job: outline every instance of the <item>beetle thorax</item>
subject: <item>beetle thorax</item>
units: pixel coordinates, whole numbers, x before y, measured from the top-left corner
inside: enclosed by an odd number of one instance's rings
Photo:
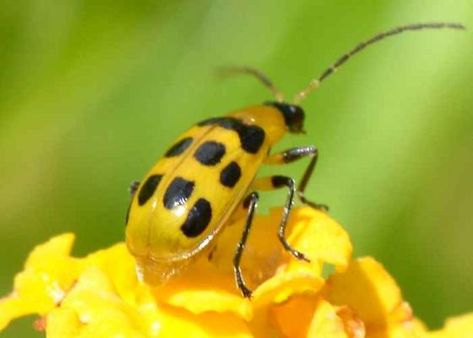
[[[285,123],[284,117],[282,115],[276,108],[270,105],[259,105],[250,107],[231,113],[230,116],[239,119],[244,123],[250,125],[255,125],[260,127],[265,130],[265,135],[270,146],[278,142],[289,130]]]

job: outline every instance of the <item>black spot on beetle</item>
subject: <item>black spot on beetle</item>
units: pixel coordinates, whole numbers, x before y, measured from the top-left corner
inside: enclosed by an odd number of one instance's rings
[[[241,169],[239,165],[234,161],[230,163],[221,171],[220,176],[220,180],[221,184],[225,186],[230,188],[234,187],[239,180],[241,176]]]
[[[257,126],[245,126],[239,133],[240,140],[242,148],[246,151],[253,154],[257,153],[261,147],[264,141],[265,133],[263,129]]]
[[[151,197],[154,193],[162,177],[162,175],[152,175],[150,176],[149,176],[140,189],[138,196],[138,204],[141,206],[145,204]]]
[[[181,177],[176,177],[170,184],[166,190],[163,198],[163,202],[164,206],[168,209],[172,209],[179,206],[185,205],[192,193],[194,188],[194,182],[186,180]]]
[[[181,140],[175,144],[165,153],[165,157],[172,157],[177,156],[183,153],[191,144],[193,140],[190,136]]]
[[[205,126],[217,124],[220,120],[225,119],[221,117],[217,117],[213,118],[210,118],[202,121],[196,124],[199,126]]]
[[[245,126],[241,120],[234,118],[228,117],[224,117],[219,120],[217,124],[221,127],[227,129],[236,131],[238,134],[244,126]]]
[[[221,143],[213,141],[208,141],[199,146],[199,147],[194,154],[194,156],[201,164],[210,166],[218,164],[221,160],[225,153],[225,146]]]
[[[188,237],[196,237],[203,233],[211,221],[212,213],[210,202],[203,198],[200,198],[193,206],[189,212],[186,220],[181,227],[181,231]]]
[[[256,125],[249,125],[245,124],[238,119],[230,117],[222,117],[218,118],[213,118],[205,120],[197,124],[200,126],[217,125],[223,128],[235,131],[238,135],[240,140],[241,147],[247,152],[252,154],[256,154],[259,150],[264,142],[265,134],[264,130],[260,127]]]

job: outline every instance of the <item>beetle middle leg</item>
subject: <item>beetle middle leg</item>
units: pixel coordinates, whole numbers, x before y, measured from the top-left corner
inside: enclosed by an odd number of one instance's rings
[[[288,193],[286,201],[280,223],[278,229],[278,237],[285,250],[292,254],[295,258],[309,262],[309,259],[301,252],[295,249],[287,242],[286,235],[286,228],[289,216],[293,206],[296,189],[294,180],[289,177],[276,175],[274,176],[258,178],[253,184],[253,187],[257,190],[272,190],[284,187],[288,188]]]
[[[314,202],[307,199],[304,194],[306,188],[311,177],[314,172],[318,157],[318,149],[314,146],[303,146],[289,149],[282,152],[273,154],[267,157],[264,164],[275,165],[280,165],[294,162],[302,158],[309,157],[311,158],[309,164],[305,170],[297,189],[297,194],[301,202],[314,208],[319,210],[326,211],[329,209],[327,205]]]
[[[252,223],[253,222],[254,214],[259,198],[258,192],[252,192],[243,202],[245,208],[248,208],[247,218],[245,224],[243,232],[240,240],[237,246],[233,260],[233,264],[235,277],[236,282],[244,297],[249,298],[251,297],[252,292],[247,286],[242,274],[240,266],[241,258],[244,249],[246,244]]]

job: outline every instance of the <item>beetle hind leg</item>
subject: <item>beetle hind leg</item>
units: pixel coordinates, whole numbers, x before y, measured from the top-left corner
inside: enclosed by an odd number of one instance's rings
[[[256,207],[259,200],[259,196],[257,192],[253,192],[245,199],[244,204],[245,208],[248,208],[247,217],[243,232],[240,240],[237,246],[233,260],[233,263],[235,279],[237,285],[240,290],[245,298],[251,298],[252,292],[248,287],[244,279],[241,269],[240,265],[242,254],[246,244],[253,220]]]

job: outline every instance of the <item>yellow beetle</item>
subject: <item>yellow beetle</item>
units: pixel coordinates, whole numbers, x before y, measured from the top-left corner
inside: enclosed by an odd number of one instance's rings
[[[294,103],[286,103],[282,95],[267,77],[256,69],[245,67],[227,68],[230,73],[238,72],[253,75],[273,92],[276,101],[241,109],[222,117],[212,118],[199,123],[180,136],[149,172],[143,181],[132,185],[131,190],[133,197],[127,216],[126,241],[129,251],[134,255],[141,270],[145,271],[151,283],[160,283],[179,273],[196,258],[210,250],[229,218],[240,205],[248,210],[246,224],[240,241],[237,245],[233,263],[237,285],[245,297],[251,297],[251,291],[246,285],[240,269],[240,261],[250,229],[258,198],[257,191],[284,188],[289,190],[277,235],[283,247],[297,259],[309,260],[303,254],[295,249],[286,241],[285,228],[296,194],[304,204],[321,209],[326,207],[307,200],[304,196],[304,191],[317,162],[317,148],[313,146],[296,147],[280,153],[270,154],[271,147],[287,133],[303,133],[304,112],[298,104],[314,89],[352,56],[370,45],[390,36],[406,31],[446,28],[463,29],[462,25],[455,23],[423,23],[403,26],[378,34],[346,53],[295,97]],[[311,157],[310,162],[297,188],[293,178],[280,175],[255,179],[259,167],[264,164],[272,165],[289,163],[305,157]]]

